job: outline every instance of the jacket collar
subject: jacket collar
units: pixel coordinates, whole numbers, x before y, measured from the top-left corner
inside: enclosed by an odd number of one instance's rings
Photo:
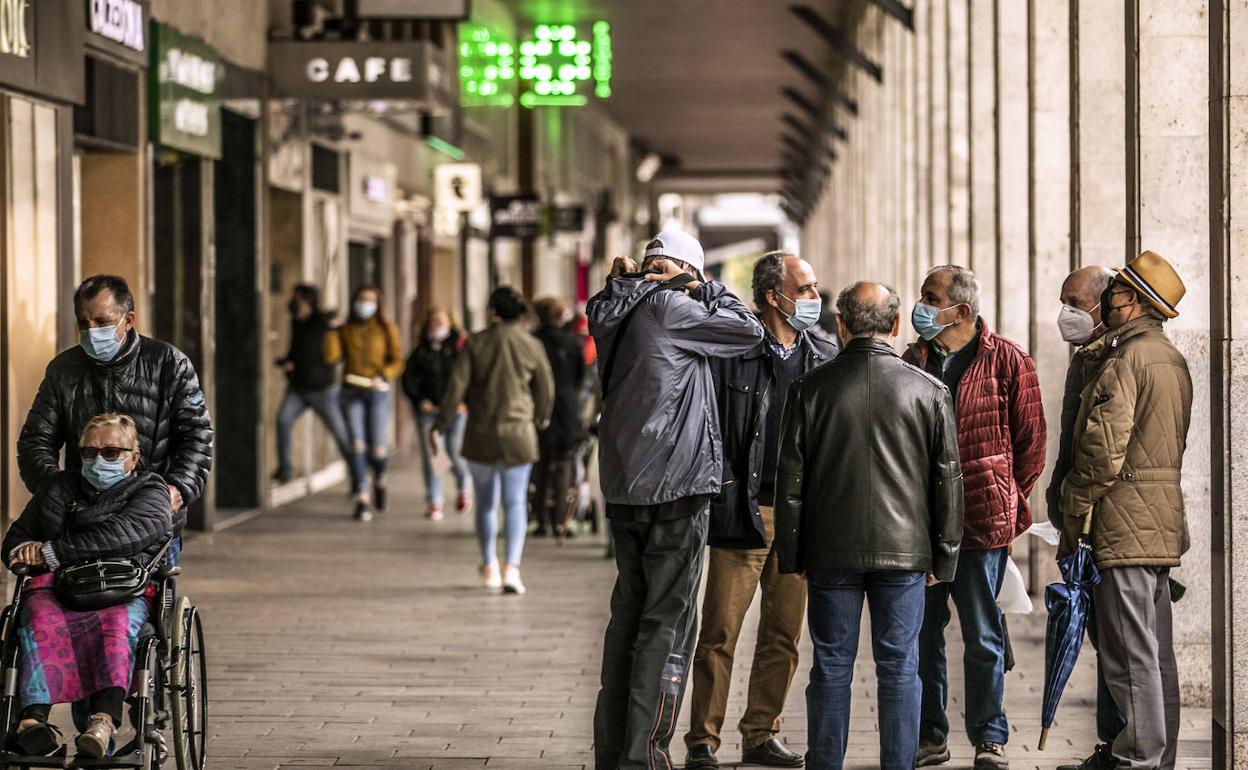
[[[1162,330],[1162,322],[1158,319],[1148,316],[1141,316],[1106,334],[1102,339],[1105,346],[1111,349],[1116,348],[1124,342],[1130,339],[1150,332]]]
[[[850,341],[844,348],[841,354],[842,356],[852,354],[884,354],[897,356],[896,350],[888,342],[875,338],[858,338]]]
[[[827,360],[827,358],[814,343],[812,331],[806,330],[797,333],[795,346],[798,350],[794,353],[800,355],[807,353],[820,362]],[[764,327],[764,338],[752,349],[743,355],[744,360],[753,360],[767,356],[767,347],[773,338],[769,330]]]
[[[116,357],[109,361],[99,361],[89,356],[84,350],[80,353],[93,365],[102,369],[110,369],[126,367],[138,357],[143,338],[132,328],[128,333],[126,339]]]

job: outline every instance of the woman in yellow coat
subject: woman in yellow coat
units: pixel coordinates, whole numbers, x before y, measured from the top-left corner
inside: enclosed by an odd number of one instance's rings
[[[371,521],[374,509],[384,512],[387,496],[385,475],[388,463],[388,437],[391,382],[399,376],[403,366],[402,348],[397,326],[388,319],[383,308],[380,290],[372,286],[362,286],[355,291],[348,320],[341,328],[325,336],[325,359],[330,365],[345,362],[341,401],[351,443],[349,459],[356,520]],[[370,502],[367,487],[367,473],[371,466],[373,480],[373,496]]]

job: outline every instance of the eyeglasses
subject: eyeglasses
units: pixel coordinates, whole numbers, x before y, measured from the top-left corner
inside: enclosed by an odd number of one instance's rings
[[[108,461],[115,461],[124,454],[134,451],[130,448],[115,447],[111,446],[109,447],[80,447],[79,449],[81,458],[85,461],[95,460],[98,455]]]

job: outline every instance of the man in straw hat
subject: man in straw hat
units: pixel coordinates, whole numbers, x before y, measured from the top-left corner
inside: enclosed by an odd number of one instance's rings
[[[1177,306],[1186,289],[1169,262],[1147,250],[1119,272],[1101,296],[1100,309],[1109,333],[1084,349],[1091,369],[1074,428],[1072,466],[1062,486],[1063,544],[1059,556],[1067,554],[1086,531],[1103,578],[1094,595],[1099,654],[1108,688],[1125,716],[1126,726],[1112,744],[1112,765],[1119,768],[1174,768],[1180,715],[1177,668],[1173,648],[1169,571],[1189,547],[1181,484],[1181,473],[1192,402],[1192,385],[1186,361],[1162,330],[1164,322],[1178,315]]]

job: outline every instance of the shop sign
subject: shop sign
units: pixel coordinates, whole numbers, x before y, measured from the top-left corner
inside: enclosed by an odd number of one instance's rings
[[[473,210],[481,204],[483,196],[482,183],[482,174],[480,165],[471,163],[450,163],[437,166],[435,172],[435,182],[436,204],[439,208],[457,212],[465,212]]]
[[[216,50],[201,41],[182,34],[166,24],[152,23],[152,73],[153,138],[159,145],[214,159],[221,157],[220,110],[220,95],[218,89],[219,62]]]
[[[452,21],[460,21],[468,18],[470,14],[470,0],[425,0],[415,3],[410,0],[356,0],[357,16],[363,18],[410,19]]]
[[[542,223],[542,206],[539,198],[535,196],[492,196],[491,201],[491,233],[493,237],[506,237],[524,239],[534,239],[540,234]]]
[[[394,42],[307,41],[274,41],[269,46],[270,77],[274,94],[278,96],[315,99],[430,100],[443,89],[440,81],[446,77],[440,70],[432,67],[432,49],[429,43],[420,41]]]
[[[148,0],[86,0],[86,18],[89,43],[109,51],[140,65],[146,65],[147,36],[150,14]]]
[[[0,54],[6,54],[27,59],[31,53],[31,37],[28,33],[28,16],[29,4],[28,0],[0,0]]]
[[[363,192],[364,198],[368,201],[376,203],[386,203],[390,201],[389,189],[386,179],[376,176],[363,176]]]
[[[584,206],[570,206],[566,207],[552,207],[550,211],[551,229],[556,232],[582,232],[585,228],[585,218],[586,210]]]

